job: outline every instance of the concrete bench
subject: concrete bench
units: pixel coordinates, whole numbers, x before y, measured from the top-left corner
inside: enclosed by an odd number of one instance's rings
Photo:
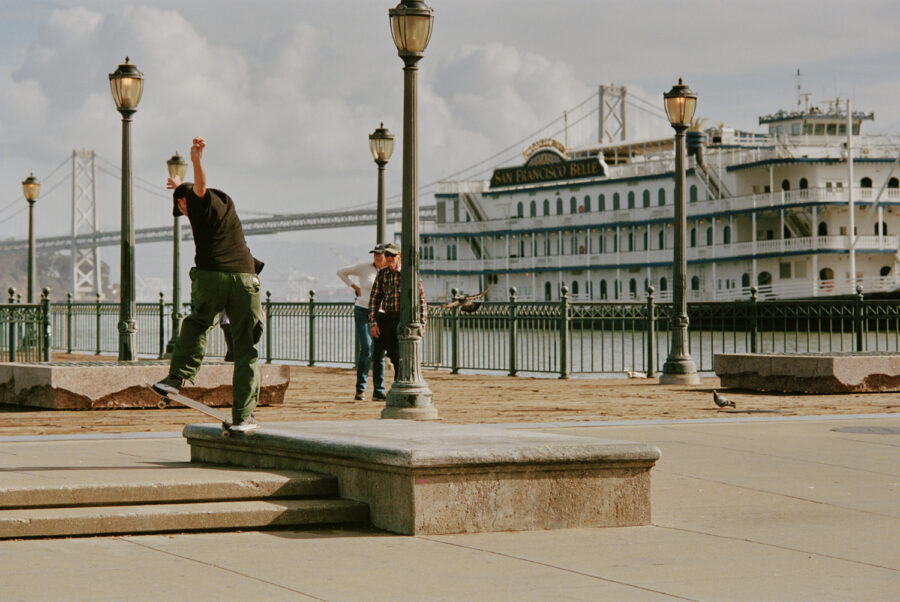
[[[839,393],[900,391],[900,354],[896,353],[803,353],[781,354],[772,353],[752,354],[717,354],[714,358],[713,366],[723,388],[735,388],[762,391],[796,392],[820,394]]]

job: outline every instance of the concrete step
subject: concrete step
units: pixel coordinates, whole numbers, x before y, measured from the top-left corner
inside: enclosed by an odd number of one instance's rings
[[[50,507],[93,506],[277,498],[335,497],[338,491],[336,477],[319,473],[303,471],[255,471],[244,469],[234,469],[186,463],[183,465],[162,470],[87,470],[74,473],[79,479],[62,482],[51,479],[36,479],[0,485],[0,509]],[[34,480],[51,481],[47,484],[35,483]]]
[[[90,506],[12,509],[0,512],[0,539],[19,538],[150,533],[172,531],[255,529],[270,527],[296,527],[323,524],[364,522],[368,520],[368,506],[363,503],[338,499],[281,499],[277,500],[252,500],[105,506]]]

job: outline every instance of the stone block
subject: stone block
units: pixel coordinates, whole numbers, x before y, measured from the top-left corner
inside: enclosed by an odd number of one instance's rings
[[[167,375],[169,363],[164,361],[113,362],[0,363],[0,403],[55,409],[102,409],[156,407],[159,398],[145,385],[145,380],[158,381]],[[182,392],[189,397],[212,406],[230,406],[232,401],[232,384],[233,364],[222,362],[205,362],[193,382],[187,382]],[[290,379],[290,369],[287,365],[260,364],[261,389],[260,405],[282,404]]]
[[[579,437],[481,425],[448,425],[400,420],[264,424],[258,432],[223,440],[217,425],[188,425],[183,432],[191,447],[191,461],[269,468],[312,470],[337,477],[340,497],[368,503],[374,526],[402,534],[430,534],[551,529],[582,527],[647,525],[650,521],[650,470],[660,456],[658,448],[640,443]]]
[[[723,388],[736,388],[761,391],[796,392],[820,394],[900,391],[900,353],[872,353],[855,353],[744,354],[717,354],[714,358],[714,368]]]

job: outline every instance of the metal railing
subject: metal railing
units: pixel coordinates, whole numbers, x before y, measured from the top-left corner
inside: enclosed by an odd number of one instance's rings
[[[559,302],[520,302],[511,288],[509,302],[484,302],[475,312],[467,313],[456,307],[431,306],[422,349],[423,365],[458,372],[462,370],[559,375],[562,379],[574,374],[620,374],[625,371],[643,372],[652,377],[659,373],[670,348],[670,303],[659,303],[651,289],[645,301],[623,302],[572,301],[565,286]],[[690,352],[700,372],[712,373],[715,353],[900,352],[900,302],[893,299],[865,299],[860,288],[852,297],[803,300],[766,300],[754,286],[745,299],[688,304]],[[117,353],[119,303],[99,301],[51,303],[48,290],[37,305],[17,304],[13,294],[8,305],[0,305],[0,361],[49,361],[50,350],[96,354]],[[353,303],[317,302],[312,291],[307,302],[274,302],[268,292],[263,305],[267,318],[258,349],[262,360],[352,366],[355,362]],[[162,358],[171,335],[172,304],[160,302],[137,304],[138,355]],[[226,348],[219,328],[212,328],[207,339],[207,356],[222,357]]]

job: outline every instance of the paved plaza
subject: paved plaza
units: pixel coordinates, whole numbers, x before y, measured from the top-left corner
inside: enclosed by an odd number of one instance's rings
[[[235,599],[310,600],[889,600],[900,588],[900,415],[868,415],[832,417],[752,417],[692,421],[505,425],[590,437],[638,440],[660,447],[663,457],[652,472],[653,520],[647,527],[405,537],[372,530],[333,529],[6,541],[0,542],[3,600]],[[188,461],[188,447],[178,434],[146,436],[0,439],[0,469],[7,484],[27,479],[53,479],[63,487],[104,472],[127,471],[138,480]]]

